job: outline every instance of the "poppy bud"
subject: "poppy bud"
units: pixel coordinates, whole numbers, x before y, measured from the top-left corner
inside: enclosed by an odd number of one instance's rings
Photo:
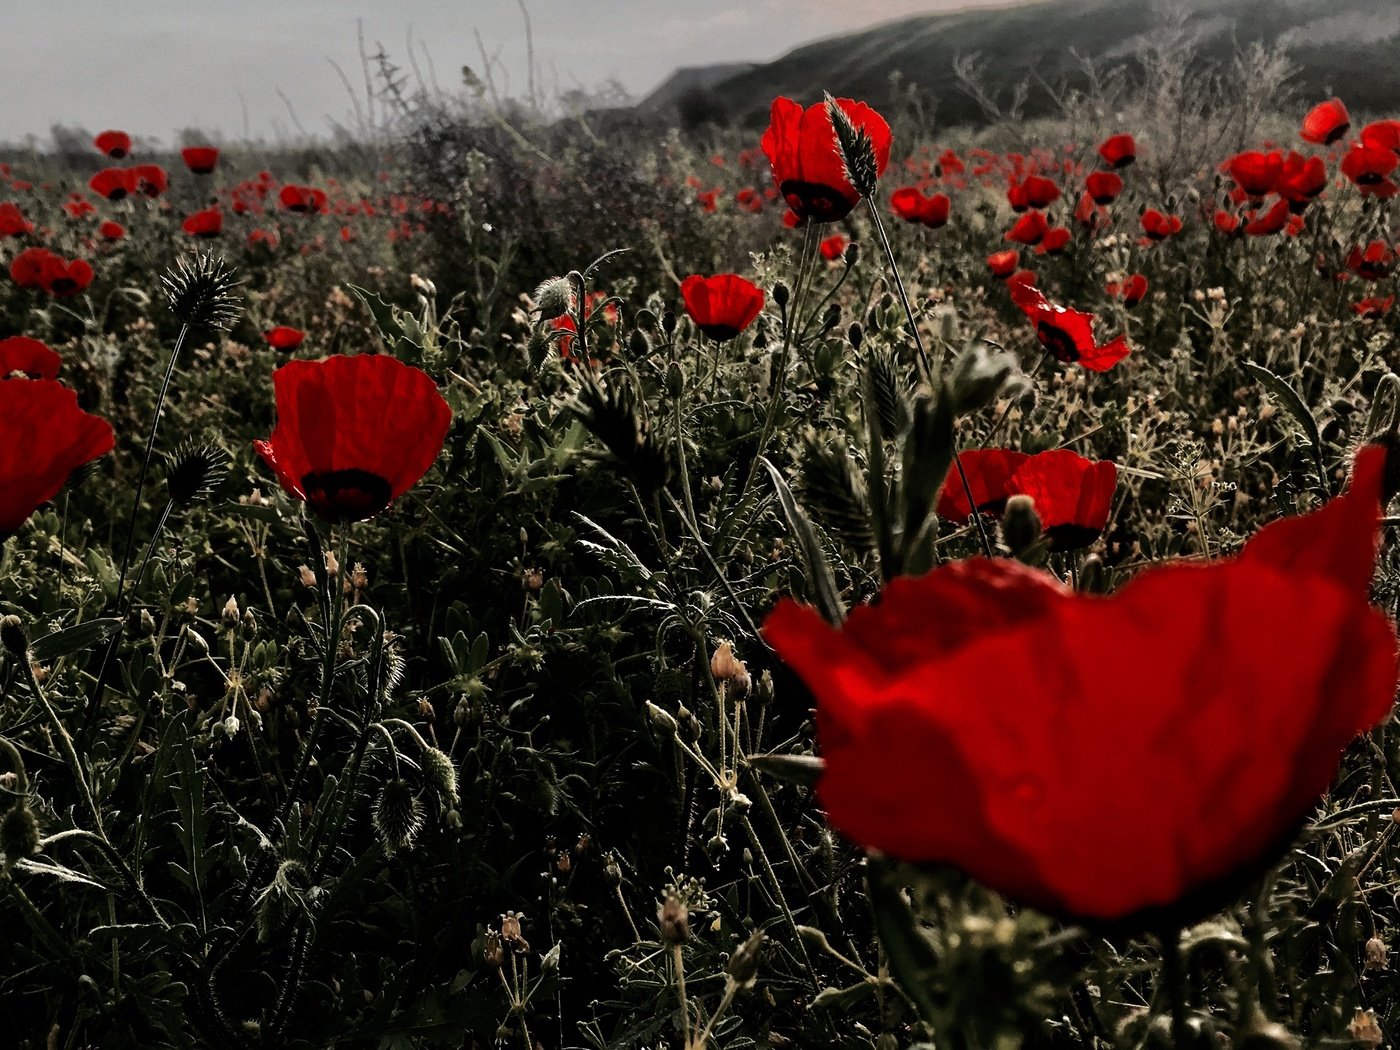
[[[985,344],[976,344],[961,353],[954,364],[951,386],[955,412],[960,414],[975,411],[991,404],[1016,370],[1016,359],[1008,353],[993,350]]]
[[[1041,523],[1032,498],[1022,494],[1015,494],[1008,498],[1002,519],[1002,531],[1003,541],[1015,557],[1028,554],[1041,538]]]
[[[676,894],[669,894],[658,908],[658,922],[662,939],[666,944],[677,945],[682,944],[690,939],[689,915],[687,905]]]
[[[654,725],[673,734],[678,731],[678,726],[675,718],[662,708],[649,701],[646,704],[647,714]]]
[[[661,323],[664,334],[669,337],[674,334],[678,321],[677,316],[674,311],[668,310],[663,314]]]
[[[604,874],[610,885],[619,886],[622,880],[622,873],[621,868],[615,853],[609,851],[605,858],[604,869]]]
[[[573,293],[572,282],[562,277],[555,277],[542,282],[537,288],[533,296],[540,321],[552,320],[567,313],[573,305]]]
[[[863,341],[863,328],[859,322],[852,322],[847,331],[847,337],[853,348],[859,350]]]
[[[674,399],[681,397],[685,384],[685,373],[679,362],[673,360],[668,366],[665,378],[665,386],[668,396]]]
[[[1388,947],[1380,938],[1373,936],[1366,941],[1364,948],[1364,967],[1367,972],[1383,971],[1388,969]]]
[[[409,846],[423,826],[423,810],[417,794],[409,784],[401,779],[396,778],[385,784],[371,812],[371,822],[386,852],[391,853],[398,849]]]
[[[139,627],[142,634],[148,637],[155,634],[157,626],[153,616],[148,609],[142,609],[139,620]]]
[[[844,262],[847,267],[852,267],[858,262],[861,251],[859,242],[853,241],[846,246],[844,254]]]
[[[236,598],[231,596],[228,600],[223,608],[221,616],[223,624],[226,628],[235,629],[240,625],[240,610]]]
[[[437,748],[429,747],[422,753],[421,764],[425,779],[440,794],[454,804],[458,801],[457,774],[454,765],[449,756]]]
[[[781,308],[786,306],[789,300],[790,294],[788,287],[782,282],[776,282],[773,287],[771,294],[773,301]]]
[[[40,836],[37,819],[25,801],[21,800],[10,808],[0,820],[0,851],[4,856],[7,869],[16,861],[33,855],[39,851]]]
[[[635,357],[641,358],[647,356],[650,352],[650,344],[642,328],[635,328],[629,338],[629,352]]]
[[[22,659],[26,657],[28,648],[28,642],[27,633],[22,622],[18,616],[12,615],[6,615],[0,622],[0,643],[11,655]]]
[[[762,947],[766,939],[762,930],[756,930],[731,956],[725,971],[739,989],[752,989],[756,980]]]

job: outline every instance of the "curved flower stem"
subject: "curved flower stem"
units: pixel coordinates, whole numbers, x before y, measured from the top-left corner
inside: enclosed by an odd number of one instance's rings
[[[896,287],[907,318],[908,328],[914,341],[926,380],[933,388],[934,378],[918,325],[891,245],[877,207],[873,198],[866,198],[870,213],[885,256],[895,280]],[[955,437],[953,462],[957,469],[964,493],[972,510],[983,552],[989,558],[993,556],[989,535],[972,493],[967,475],[961,461]]]
[[[97,805],[72,737],[40,686],[31,661],[27,654],[18,660],[23,666],[33,695],[42,707],[50,724],[54,739],[76,783],[85,808],[97,833],[105,839],[100,810]]]
[[[348,546],[348,528],[342,532],[337,550],[337,562],[335,579],[323,593],[325,633],[321,688],[317,698],[318,707],[326,707],[330,703],[340,636],[343,623],[342,595],[345,575],[345,565]],[[319,709],[303,748],[284,803],[278,815],[279,824],[285,826],[308,768],[322,729],[326,720]]]

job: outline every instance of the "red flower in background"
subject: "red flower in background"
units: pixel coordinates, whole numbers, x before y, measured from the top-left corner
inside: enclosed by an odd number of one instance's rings
[[[1146,295],[1148,288],[1147,278],[1141,274],[1133,274],[1121,282],[1109,282],[1105,287],[1106,294],[1121,301],[1125,306],[1130,308],[1139,304]]]
[[[988,267],[994,277],[1001,280],[1009,278],[1017,269],[1020,259],[1019,252],[1013,249],[990,254],[986,260]]]
[[[1355,275],[1369,281],[1377,281],[1389,276],[1393,269],[1396,261],[1396,254],[1390,245],[1383,241],[1375,240],[1363,247],[1355,245],[1348,254],[1345,268]]]
[[[686,312],[706,336],[720,342],[734,339],[752,323],[762,309],[765,301],[764,292],[754,284],[735,274],[721,274],[712,276],[690,275],[681,283],[681,290]]]
[[[164,168],[156,164],[143,164],[134,166],[131,170],[136,180],[136,187],[144,194],[149,197],[158,197],[168,189],[168,175]]]
[[[1253,236],[1271,235],[1282,231],[1288,223],[1290,215],[1290,206],[1288,200],[1280,199],[1261,215],[1252,212],[1244,227],[1244,233]]]
[[[117,222],[112,220],[104,220],[99,227],[99,233],[106,241],[118,241],[124,238],[126,234],[126,228]]]
[[[117,130],[107,130],[98,134],[94,140],[94,145],[97,150],[114,159],[122,159],[128,155],[132,146],[131,138],[127,133]]]
[[[1360,137],[1361,144],[1369,148],[1390,150],[1394,152],[1400,153],[1400,120],[1379,120],[1367,125],[1361,130]]]
[[[948,222],[951,206],[951,200],[946,194],[938,193],[926,197],[917,187],[907,186],[894,191],[890,201],[892,209],[897,216],[906,222],[922,225],[931,229],[941,228]]]
[[[62,363],[61,356],[39,340],[25,336],[15,336],[0,340],[0,379],[7,378],[17,372],[30,379],[56,379]]]
[[[45,248],[32,247],[19,252],[11,262],[9,271],[12,280],[19,288],[43,288],[43,278],[53,254]]]
[[[92,268],[85,260],[79,259],[68,261],[45,248],[34,247],[20,252],[11,262],[10,277],[21,288],[41,289],[55,296],[75,295],[85,289],[91,282],[94,276]]]
[[[1035,249],[1037,254],[1059,255],[1065,250],[1071,238],[1071,232],[1065,227],[1052,227],[1047,230],[1039,245]]]
[[[1134,137],[1129,134],[1116,134],[1105,140],[1099,147],[1097,152],[1105,164],[1113,168],[1122,168],[1132,164],[1136,160],[1137,148]]]
[[[789,206],[798,217],[821,223],[841,220],[859,203],[860,197],[845,174],[830,113],[825,102],[806,108],[786,97],[779,97],[772,103],[769,126],[762,137],[761,146],[770,163],[775,183]],[[835,103],[857,129],[866,132],[873,144],[878,174],[882,174],[887,165],[891,143],[889,124],[866,103],[838,98]]]
[[[819,250],[822,257],[827,261],[834,262],[842,258],[849,242],[845,236],[838,233],[823,239],[819,244]]]
[[[1009,449],[978,449],[961,452],[956,456],[963,470],[961,475],[956,464],[950,468],[936,504],[936,514],[947,521],[962,525],[971,518],[973,505],[980,512],[1000,516],[1011,493],[1008,487],[1012,473],[1030,458],[1029,454]],[[963,485],[962,474],[966,474],[967,486]],[[968,499],[967,490],[972,492],[972,503]]]
[[[1048,207],[1061,197],[1061,192],[1059,188],[1052,180],[1040,176],[1030,175],[1020,184],[1027,204],[1032,209],[1043,209]]]
[[[1241,231],[1241,219],[1232,213],[1222,209],[1217,209],[1214,214],[1213,223],[1216,229],[1224,234],[1231,235]]]
[[[1325,146],[1330,145],[1343,137],[1350,127],[1350,118],[1346,108],[1340,99],[1334,98],[1314,107],[1305,117],[1302,123],[1300,135],[1307,142]]]
[[[1005,235],[1005,240],[1030,246],[1036,245],[1042,240],[1049,228],[1048,222],[1043,214],[1037,211],[1028,211],[1020,217]]]
[[[1096,205],[1104,205],[1111,204],[1121,194],[1124,184],[1122,178],[1113,172],[1093,172],[1086,178],[1086,191]]]
[[[1226,172],[1243,194],[1258,198],[1273,192],[1283,172],[1284,158],[1281,152],[1275,150],[1267,153],[1260,151],[1245,151],[1231,157],[1221,167]]]
[[[40,505],[54,498],[72,471],[77,467],[110,451],[114,444],[113,430],[106,420],[80,410],[75,392],[48,378],[0,383],[0,537],[11,536]]]
[[[220,154],[219,149],[215,147],[203,146],[186,147],[181,150],[181,157],[187,168],[194,174],[204,175],[212,173],[217,166]]]
[[[1183,227],[1182,220],[1177,215],[1165,214],[1156,209],[1147,209],[1142,215],[1140,220],[1143,231],[1148,238],[1154,241],[1160,241],[1165,240],[1180,232]]]
[[[966,489],[955,464],[948,472],[935,507],[939,517],[960,525],[972,517],[966,490],[971,490],[978,512],[1000,516],[1011,495],[1022,494],[1033,499],[1050,550],[1067,550],[1088,546],[1098,537],[1107,523],[1118,472],[1113,462],[1095,462],[1068,450],[1053,450],[1031,455],[1007,449],[984,449],[960,453],[958,459],[967,478]]]
[[[1051,304],[1033,284],[1015,281],[1011,286],[1012,300],[1031,319],[1040,343],[1062,363],[1076,363],[1090,371],[1107,371],[1131,352],[1122,334],[1105,344],[1097,344],[1093,335],[1094,315]]]
[[[388,355],[366,354],[350,357],[337,355],[318,361],[290,361],[274,373],[278,421],[271,437],[253,444],[288,493],[307,503],[318,516],[333,522],[359,521],[375,516],[415,484],[431,466],[441,450],[451,419],[451,411],[429,375]]]
[[[1355,144],[1342,159],[1341,168],[1343,174],[1356,185],[1363,186],[1381,184],[1400,163],[1400,159],[1393,150]]]
[[[1307,205],[1324,191],[1327,185],[1327,168],[1321,157],[1306,158],[1293,151],[1286,160],[1274,190],[1289,203],[1291,211],[1298,213],[1306,209]]]
[[[303,213],[323,212],[327,204],[327,196],[324,191],[314,187],[291,185],[282,186],[279,195],[279,199],[283,206],[292,212]]]
[[[95,212],[96,208],[91,202],[78,196],[64,203],[63,209],[71,218],[81,219]]]
[[[280,351],[292,351],[299,347],[305,339],[305,332],[292,326],[279,325],[265,332],[264,337],[269,346]]]
[[[218,236],[222,230],[223,216],[221,211],[216,205],[191,214],[183,221],[182,228],[186,234],[197,237],[210,238]]]
[[[860,845],[907,861],[953,865],[1012,899],[1062,915],[1109,923],[1180,924],[1216,911],[1283,850],[1334,776],[1343,748],[1390,713],[1397,683],[1396,631],[1365,598],[1376,555],[1384,452],[1368,449],[1358,457],[1352,489],[1319,511],[1264,528],[1237,557],[1210,564],[1180,563],[1148,569],[1110,598],[1086,596],[1014,561],[976,558],[887,584],[878,604],[855,609],[839,630],[791,599],[780,602],[764,625],[765,637],[814,693],[825,769],[817,790],[831,823]],[[1307,645],[1279,647],[1288,638],[1307,638]]]
[[[1395,302],[1395,296],[1391,295],[1384,298],[1372,297],[1365,298],[1351,305],[1351,310],[1362,318],[1375,318],[1383,316],[1390,311]]]
[[[111,201],[119,201],[137,192],[137,179],[132,169],[109,167],[99,170],[89,181],[89,187],[97,195]]]
[[[0,203],[0,237],[17,237],[26,235],[34,231],[34,223],[26,221],[18,206],[11,202]]]

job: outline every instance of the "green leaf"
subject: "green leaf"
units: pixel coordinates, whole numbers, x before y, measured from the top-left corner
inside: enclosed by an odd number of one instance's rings
[[[895,869],[887,863],[872,859],[869,863],[867,880],[871,905],[874,912],[878,934],[885,950],[890,972],[917,1007],[921,1018],[930,1025],[938,1021],[939,1010],[930,991],[931,976],[939,963],[932,946],[919,929],[915,916],[902,895]]]
[[[810,1009],[834,1009],[846,1011],[870,998],[876,992],[877,984],[871,981],[862,981],[844,988],[826,987],[815,996],[810,1004]]]
[[[901,514],[901,531],[897,555],[899,572],[920,571],[931,561],[931,551],[922,548],[930,546],[927,530],[938,495],[947,477],[954,453],[952,398],[944,385],[936,398],[922,398],[916,401],[912,426],[906,437],[903,450],[900,492]]]
[[[824,760],[816,756],[808,755],[772,754],[749,756],[747,760],[749,766],[778,780],[809,787],[815,785],[824,771]]]
[[[819,611],[827,621],[837,626],[843,622],[845,613],[831,568],[827,561],[824,549],[810,520],[797,502],[781,473],[763,456],[760,461],[769,473],[787,521],[798,542],[808,580],[813,592],[810,596]]]
[[[1319,483],[1323,490],[1327,489],[1327,474],[1323,457],[1323,446],[1319,428],[1316,419],[1302,398],[1287,381],[1269,370],[1253,362],[1244,362],[1244,367],[1271,392],[1301,427],[1312,450]]]
[[[121,624],[120,618],[108,617],[94,619],[51,633],[33,641],[30,646],[30,653],[33,660],[40,663],[46,663],[90,649],[110,639]]]

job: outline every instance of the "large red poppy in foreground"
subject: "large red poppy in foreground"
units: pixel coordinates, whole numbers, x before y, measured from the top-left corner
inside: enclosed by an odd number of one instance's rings
[[[1347,742],[1381,722],[1391,709],[1397,682],[1396,636],[1392,622],[1368,605],[1366,592],[1376,557],[1383,451],[1362,452],[1351,490],[1319,511],[1266,526],[1236,558],[1210,564],[1180,563],[1147,570],[1109,599],[1079,594],[1016,562],[975,558],[889,584],[877,605],[856,609],[839,631],[797,602],[782,601],[768,619],[764,634],[813,691],[826,770],[818,790],[832,823],[859,844],[910,861],[952,864],[1014,899],[1055,913],[1105,922],[1183,920],[1211,912],[1234,897],[1240,880],[1277,856],[1332,780]]]
[[[830,112],[824,102],[806,108],[789,98],[779,97],[772,103],[770,125],[762,137],[761,146],[770,162],[775,183],[792,211],[800,218],[822,223],[841,220],[859,203],[860,197],[845,172]],[[838,98],[835,103],[846,115],[854,126],[869,136],[873,145],[878,175],[882,174],[888,162],[892,138],[889,126],[879,114],[865,103]]]
[[[114,443],[113,430],[106,420],[80,410],[75,392],[50,379],[0,381],[0,539],[14,533],[40,505],[55,497],[73,469],[112,450]]]
[[[253,443],[287,492],[309,504],[317,515],[329,521],[357,521],[375,516],[416,483],[431,466],[440,451],[451,419],[450,409],[427,374],[388,355],[336,356],[321,360],[288,362],[274,373],[278,422],[270,438]]]

